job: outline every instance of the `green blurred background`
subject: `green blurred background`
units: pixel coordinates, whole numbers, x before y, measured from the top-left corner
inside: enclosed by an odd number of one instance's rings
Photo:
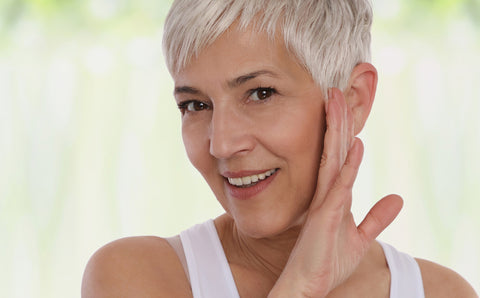
[[[79,297],[83,269],[92,253],[106,243],[120,237],[145,234],[170,236],[194,224],[221,213],[220,207],[199,174],[190,166],[184,152],[180,134],[180,117],[172,97],[172,82],[165,68],[161,48],[162,23],[172,0],[0,0],[0,297]],[[480,116],[480,0],[374,0],[373,59],[380,76],[377,98],[369,121],[362,135],[366,148],[366,153],[355,191],[354,214],[360,220],[375,201],[385,194],[393,192],[402,194],[406,204],[400,216],[380,238],[413,255],[439,262],[458,271],[479,291],[480,287]]]

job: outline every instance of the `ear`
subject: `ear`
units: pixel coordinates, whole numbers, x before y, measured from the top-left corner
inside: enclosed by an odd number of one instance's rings
[[[371,63],[361,63],[354,68],[351,74],[348,85],[344,93],[347,103],[351,109],[354,117],[354,131],[355,135],[359,134],[363,128],[371,110],[376,91],[378,76],[376,68]]]

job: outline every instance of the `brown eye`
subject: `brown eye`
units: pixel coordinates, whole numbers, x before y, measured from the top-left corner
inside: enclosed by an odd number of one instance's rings
[[[199,111],[211,109],[210,105],[207,103],[195,100],[188,100],[190,101],[185,101],[178,104],[178,107],[182,114],[182,115],[186,113],[199,112]]]
[[[274,93],[275,92],[274,89],[270,88],[259,88],[252,91],[251,96],[250,96],[253,101],[260,101],[265,100],[272,96]]]
[[[208,105],[202,102],[198,101],[190,101],[186,106],[186,110],[192,112],[199,111],[203,110],[208,109]]]

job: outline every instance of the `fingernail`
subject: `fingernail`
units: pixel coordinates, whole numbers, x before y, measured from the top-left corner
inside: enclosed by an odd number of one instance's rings
[[[334,95],[334,93],[333,88],[329,88],[328,91],[328,100],[333,99]]]

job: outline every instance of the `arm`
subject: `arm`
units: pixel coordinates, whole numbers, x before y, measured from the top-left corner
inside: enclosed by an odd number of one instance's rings
[[[192,297],[190,287],[181,264],[176,254],[166,240],[158,237],[131,237],[115,241],[99,249],[91,258],[86,267],[82,283],[82,298],[121,297]]]
[[[445,297],[459,297],[472,298],[479,297],[475,292],[471,285],[457,273],[450,269],[429,261],[421,259],[416,259],[421,271],[425,293],[425,297],[436,297],[440,298]]]

